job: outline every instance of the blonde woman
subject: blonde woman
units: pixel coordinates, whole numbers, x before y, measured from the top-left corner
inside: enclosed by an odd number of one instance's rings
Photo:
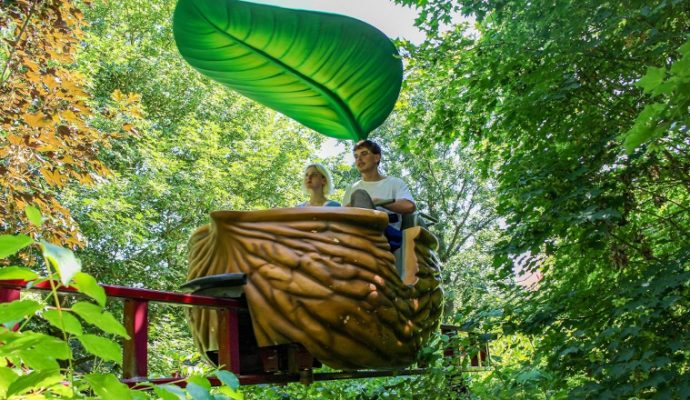
[[[310,197],[308,201],[297,205],[297,207],[313,207],[326,206],[339,207],[341,204],[336,201],[327,199],[327,195],[331,194],[333,190],[333,181],[329,170],[323,165],[319,163],[314,163],[309,165],[305,168],[303,186],[304,191],[309,194]]]

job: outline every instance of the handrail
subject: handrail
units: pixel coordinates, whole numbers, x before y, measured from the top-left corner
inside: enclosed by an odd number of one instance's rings
[[[148,380],[148,302],[215,308],[219,309],[220,318],[219,325],[219,363],[223,369],[233,372],[240,378],[238,312],[248,312],[247,304],[240,300],[157,290],[110,285],[101,285],[108,297],[124,300],[124,319],[123,324],[130,338],[123,341],[123,382],[133,386]],[[52,290],[50,280],[31,282],[20,280],[0,280],[0,302],[9,302],[20,298],[20,290],[34,290],[47,291]],[[82,295],[75,287],[61,286],[58,282],[54,282],[58,292]]]
[[[143,301],[151,301],[161,303],[179,304],[185,306],[198,306],[216,308],[225,308],[229,307],[242,308],[248,308],[244,302],[234,299],[216,297],[183,293],[140,288],[135,288],[113,285],[100,284],[104,289],[107,297]],[[3,288],[19,290],[19,289],[51,291],[51,286],[48,280],[37,282],[31,285],[31,282],[20,280],[0,280],[0,287]],[[76,288],[65,286],[58,286],[58,292],[79,294]]]
[[[218,341],[218,363],[223,369],[233,372],[242,384],[248,385],[266,383],[284,383],[297,381],[308,383],[313,381],[379,377],[403,375],[416,375],[424,373],[424,368],[411,368],[399,370],[364,370],[312,373],[311,370],[276,374],[266,373],[240,374],[239,312],[248,312],[248,307],[243,300],[166,291],[110,285],[101,285],[108,297],[124,300],[124,326],[130,338],[123,343],[123,382],[131,387],[146,388],[140,384],[147,382],[158,384],[170,383],[182,386],[186,384],[183,377],[149,379],[148,374],[148,303],[153,302],[173,304],[188,307],[202,307],[217,308],[219,312]],[[30,282],[19,280],[0,280],[0,303],[19,299],[21,290],[34,290],[47,291],[51,290],[51,284],[48,280]],[[73,294],[83,296],[74,287],[61,286],[56,282],[58,292]],[[472,358],[479,358],[478,363],[472,362],[472,366],[480,366],[465,372],[475,372],[482,369],[482,357],[479,355]],[[459,328],[444,324],[440,330],[447,332]],[[453,349],[445,349],[444,356],[457,356]],[[221,384],[216,378],[208,377],[213,385]]]

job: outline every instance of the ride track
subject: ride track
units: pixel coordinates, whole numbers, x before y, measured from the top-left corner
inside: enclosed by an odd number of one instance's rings
[[[242,324],[241,314],[247,314],[247,303],[241,300],[138,288],[109,285],[101,285],[109,299],[117,299],[124,302],[124,326],[130,338],[123,343],[123,375],[121,381],[131,387],[142,389],[151,388],[141,384],[147,382],[155,384],[174,384],[182,387],[186,386],[186,377],[176,376],[152,379],[148,379],[148,336],[149,320],[148,307],[149,303],[165,303],[184,307],[217,309],[222,316],[219,332],[220,359],[221,369],[235,373],[241,385],[268,384],[281,384],[291,382],[311,383],[315,381],[418,375],[425,373],[428,369],[422,368],[339,371],[335,372],[314,372],[311,367],[305,368],[306,363],[310,363],[314,360],[299,347],[287,347],[283,360],[278,360],[286,366],[286,370],[280,371],[245,374],[240,373],[243,350],[240,346],[242,334],[252,329],[250,325]],[[0,280],[0,304],[19,299],[22,290],[39,291],[51,291],[51,282],[44,280],[33,284],[19,280]],[[487,370],[490,366],[488,355],[488,347],[476,354],[472,355],[468,367],[462,372],[478,372]],[[449,347],[444,350],[444,357],[467,357],[461,349]],[[60,293],[82,296],[75,288],[63,286],[58,282],[54,282]],[[455,335],[460,328],[442,324],[441,333],[449,335]],[[222,383],[216,377],[207,377],[213,386],[218,386]]]

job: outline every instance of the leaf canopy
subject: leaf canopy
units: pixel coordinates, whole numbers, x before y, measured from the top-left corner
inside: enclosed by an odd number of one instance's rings
[[[207,0],[179,0],[175,11],[173,24],[176,44],[184,59],[201,73],[262,104],[274,109],[323,134],[340,139],[363,139],[384,121],[395,105],[402,82],[402,62],[393,43],[382,33],[370,25],[349,17],[312,11],[296,10],[232,0],[219,1]]]

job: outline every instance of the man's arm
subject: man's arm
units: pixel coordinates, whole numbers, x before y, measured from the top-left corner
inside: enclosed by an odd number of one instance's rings
[[[391,203],[386,204],[381,206],[387,209],[396,213],[403,214],[410,214],[416,211],[416,207],[415,203],[407,199],[398,199]]]
[[[416,211],[416,205],[413,197],[406,183],[401,178],[393,178],[395,187],[394,192],[395,198],[394,202],[382,205],[382,207],[399,214],[410,214]]]

